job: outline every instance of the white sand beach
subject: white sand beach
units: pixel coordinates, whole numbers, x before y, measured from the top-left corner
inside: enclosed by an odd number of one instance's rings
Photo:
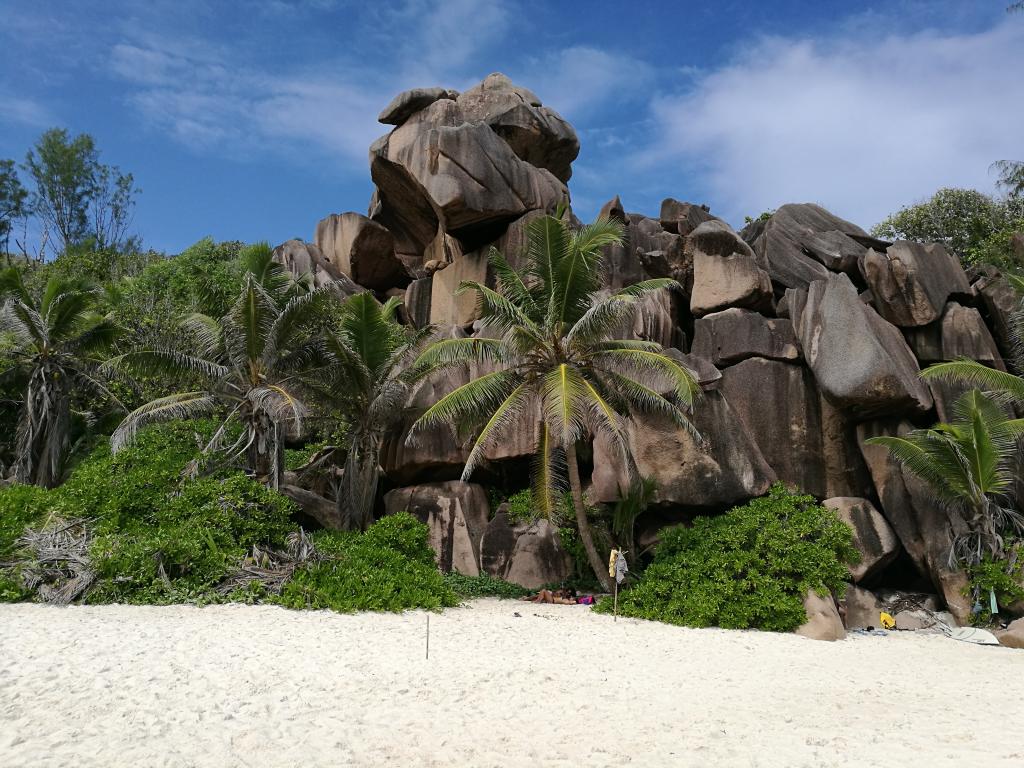
[[[849,765],[1024,766],[1019,724],[1024,716],[1024,652],[998,647],[978,647],[935,636],[899,632],[829,643],[770,633],[689,629],[596,615],[583,606],[541,606],[513,601],[482,600],[430,616],[430,657],[425,659],[426,613],[341,615],[238,605],[206,607],[54,607],[30,605],[0,605],[0,766],[62,766],[452,766],[845,766]]]

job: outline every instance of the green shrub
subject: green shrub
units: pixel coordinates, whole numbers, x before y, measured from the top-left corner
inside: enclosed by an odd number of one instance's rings
[[[321,534],[313,538],[324,559],[300,568],[286,584],[277,602],[291,608],[330,609],[341,612],[371,610],[396,612],[415,608],[436,609],[459,604],[459,597],[437,569],[428,541],[428,528],[406,512],[387,516],[373,525],[363,534]]]
[[[969,583],[968,593],[972,596],[976,594],[982,610],[971,618],[975,624],[989,624],[993,618],[991,611],[990,594],[994,590],[998,605],[1001,609],[1024,600],[1024,550],[1024,545],[1018,543],[1007,548],[1007,560],[993,560],[988,554],[980,563],[968,567],[967,572]]]
[[[445,580],[450,588],[457,594],[464,599],[487,597],[493,597],[513,599],[529,594],[529,590],[515,584],[483,574],[476,576],[468,576],[455,572],[451,572],[445,576]]]
[[[698,627],[755,628],[777,631],[792,631],[806,620],[802,599],[808,590],[842,592],[848,575],[846,564],[855,561],[859,555],[852,545],[852,531],[829,510],[818,504],[813,497],[791,493],[779,483],[766,495],[720,516],[698,518],[691,527],[675,527],[664,530],[653,561],[636,585],[620,596],[620,612],[624,615]],[[605,599],[597,610],[611,611],[611,599]]]
[[[45,517],[48,507],[49,492],[36,486],[15,484],[0,489],[0,564],[11,558],[15,552],[17,539],[21,536],[27,526],[39,524]]]

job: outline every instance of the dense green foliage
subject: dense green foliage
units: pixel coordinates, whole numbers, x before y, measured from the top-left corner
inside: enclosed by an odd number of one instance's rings
[[[849,576],[847,565],[857,559],[850,528],[810,496],[793,494],[777,483],[767,495],[717,517],[698,517],[692,526],[664,529],[653,561],[635,585],[620,596],[619,609],[623,615],[697,627],[754,628],[776,631],[792,631],[807,619],[802,603],[807,590],[842,592]],[[603,600],[597,609],[610,612],[611,600]]]
[[[322,532],[315,537],[316,548],[324,555],[323,559],[300,568],[285,586],[277,602],[291,608],[330,609],[341,612],[367,610],[400,611],[416,608],[436,609],[457,605],[460,597],[436,567],[433,552],[428,545],[428,527],[407,513],[400,513],[382,518],[361,534],[350,532]]]
[[[994,591],[997,601],[997,605],[1004,613],[1008,606],[1021,603],[1024,599],[1024,548],[1019,542],[1007,547],[1010,556],[1003,559],[994,559],[990,556],[986,556],[979,562],[968,566],[966,570],[969,580],[971,593],[977,597],[977,602],[980,612],[974,615],[974,622],[978,624],[987,624],[994,618],[991,612],[990,593]]]
[[[510,599],[517,598],[527,595],[530,591],[518,585],[498,579],[485,574],[470,577],[453,571],[445,575],[445,580],[451,589],[462,598],[469,599],[488,597],[493,597]]]
[[[929,200],[903,208],[871,229],[874,236],[890,240],[903,239],[924,242],[941,242],[959,255],[965,265],[984,263],[990,263],[1000,267],[1018,269],[1024,267],[1011,249],[1011,239],[1014,233],[1024,231],[1024,198],[996,199],[975,190],[959,189],[941,189]]]

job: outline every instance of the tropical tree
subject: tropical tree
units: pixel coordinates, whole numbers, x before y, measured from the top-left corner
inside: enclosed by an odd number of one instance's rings
[[[996,559],[1004,555],[1003,534],[1009,530],[1024,532],[1024,517],[1013,506],[1016,463],[1024,430],[1024,419],[1009,419],[1000,404],[993,398],[977,390],[972,390],[959,397],[953,407],[953,422],[948,424],[941,423],[930,429],[913,430],[903,437],[879,437],[868,439],[868,443],[886,447],[897,461],[924,481],[937,501],[961,514],[969,532],[955,537],[950,550],[949,566],[954,567],[958,562],[973,565],[979,563],[986,552]]]
[[[308,283],[294,281],[283,267],[272,260],[269,247],[261,245],[248,251],[241,290],[231,309],[219,320],[199,312],[188,316],[180,324],[179,344],[129,352],[111,359],[107,366],[149,376],[177,376],[199,385],[189,390],[156,398],[128,414],[110,438],[115,452],[131,442],[140,428],[147,424],[224,413],[224,419],[202,451],[202,457],[218,452],[226,462],[245,457],[245,465],[253,475],[275,489],[279,485],[283,467],[283,443],[289,431],[299,432],[307,409],[302,401],[309,375],[325,363],[323,338],[309,331],[335,296],[332,284],[308,291]],[[237,438],[229,439],[232,425],[241,426]],[[199,461],[190,466],[193,472],[199,471]]]
[[[12,160],[0,160],[0,244],[0,256],[7,257],[9,253],[9,238],[14,222],[26,215],[26,202],[28,194],[21,183]]]
[[[373,513],[380,475],[380,450],[384,436],[400,422],[413,378],[410,366],[422,344],[433,331],[429,327],[415,333],[400,325],[394,318],[401,301],[393,297],[382,305],[369,293],[359,293],[348,298],[342,307],[336,328],[327,335],[326,350],[332,363],[319,375],[314,387],[348,428],[348,447],[337,503],[342,527],[352,530],[365,530],[373,521]]]
[[[495,248],[488,259],[498,282],[496,291],[479,282],[464,282],[457,292],[476,292],[485,326],[498,337],[449,339],[434,342],[416,362],[423,375],[451,366],[478,363],[494,369],[444,396],[416,421],[410,439],[422,428],[451,423],[477,434],[461,476],[468,481],[489,448],[538,412],[541,427],[534,468],[534,500],[541,514],[555,515],[567,474],[578,531],[594,574],[607,590],[611,585],[603,559],[596,549],[586,512],[577,456],[577,445],[598,430],[609,436],[623,464],[635,475],[624,428],[626,420],[638,412],[654,414],[697,434],[685,414],[699,392],[691,372],[670,357],[657,343],[613,338],[637,308],[639,299],[653,291],[679,287],[671,278],[643,281],[601,299],[602,249],[621,240],[621,225],[603,218],[574,232],[562,219],[549,216],[535,220],[528,227],[524,271],[518,273]]]
[[[9,268],[0,274],[0,296],[6,296],[0,311],[0,335],[6,335],[7,341],[0,350],[2,378],[20,381],[23,396],[19,405],[14,454],[14,478],[19,482],[50,488],[59,482],[71,440],[73,400],[78,393],[97,395],[120,405],[103,383],[100,356],[110,350],[119,330],[111,318],[96,311],[98,292],[78,283],[50,278],[38,300],[25,287],[19,269]]]

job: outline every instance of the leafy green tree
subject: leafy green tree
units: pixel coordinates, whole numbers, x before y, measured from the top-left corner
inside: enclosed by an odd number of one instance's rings
[[[887,447],[895,459],[925,482],[936,500],[961,514],[969,532],[955,537],[950,553],[950,567],[962,562],[968,566],[978,565],[986,553],[997,560],[1004,556],[1004,533],[1009,530],[1024,531],[1024,517],[1013,506],[1015,468],[1024,431],[1024,419],[1008,419],[1000,404],[978,390],[971,390],[960,397],[953,406],[953,423],[913,431],[902,437],[879,437],[868,439],[868,443]]]
[[[5,257],[9,252],[9,240],[14,222],[23,217],[26,212],[27,191],[23,186],[17,174],[13,160],[0,160],[0,240],[3,244],[2,253]]]
[[[998,186],[1004,190],[1009,197],[1015,198],[1024,196],[1024,162],[1020,161],[1016,161],[1003,160],[995,163],[993,167],[999,174]]]
[[[1024,200],[997,200],[975,190],[957,189],[941,189],[929,200],[902,209],[872,228],[872,235],[891,240],[902,239],[923,242],[940,242],[959,255],[966,265],[990,260],[1001,265],[1014,262],[1008,239],[1013,231],[1024,227]]]
[[[348,298],[342,307],[336,327],[327,337],[327,351],[333,363],[322,375],[323,386],[313,385],[349,427],[349,443],[341,486],[337,501],[343,528],[363,531],[373,523],[373,514],[380,474],[380,449],[384,436],[400,422],[412,379],[410,368],[416,353],[431,331],[410,332],[395,321],[395,314],[401,302],[392,297],[382,306],[370,293],[360,293]]]
[[[55,128],[46,131],[26,157],[25,167],[35,186],[32,202],[33,209],[46,226],[56,231],[65,249],[91,238],[98,249],[117,248],[124,244],[138,192],[132,174],[122,174],[118,168],[101,164],[93,138],[86,133],[71,138],[67,130]]]
[[[79,284],[50,279],[38,301],[26,288],[17,269],[11,268],[0,274],[0,294],[7,295],[0,311],[0,333],[9,334],[9,343],[0,350],[0,356],[8,366],[1,375],[5,378],[18,377],[23,384],[15,441],[14,477],[19,482],[51,487],[59,483],[70,444],[73,400],[77,392],[85,391],[117,402],[104,385],[100,356],[111,348],[118,330],[110,318],[96,311],[98,293]]]
[[[228,463],[244,456],[247,470],[270,487],[278,488],[283,467],[284,438],[291,432],[299,432],[307,409],[303,399],[308,375],[324,365],[323,340],[307,332],[335,295],[333,285],[307,291],[308,284],[297,283],[282,266],[272,261],[270,248],[264,245],[248,251],[241,291],[227,313],[219,319],[194,312],[180,324],[179,344],[129,352],[112,359],[108,365],[146,376],[176,376],[196,384],[193,389],[156,398],[128,414],[110,438],[115,453],[132,441],[140,428],[151,423],[223,414],[223,421],[202,450],[202,457],[218,452]],[[232,424],[241,426],[237,439],[230,439]],[[199,471],[198,460],[191,470]]]
[[[548,216],[532,222],[528,227],[525,270],[517,273],[500,253],[493,249],[489,260],[498,282],[497,291],[477,282],[465,282],[457,290],[477,293],[485,322],[500,337],[437,340],[417,361],[425,373],[473,362],[494,366],[493,372],[480,376],[443,397],[417,420],[415,429],[451,423],[478,433],[462,474],[468,480],[487,450],[534,413],[540,413],[541,431],[535,463],[535,501],[542,515],[555,515],[565,473],[568,477],[578,530],[591,568],[605,589],[611,585],[604,559],[597,551],[587,517],[577,457],[577,445],[599,430],[608,435],[625,465],[635,472],[624,429],[625,420],[638,412],[653,413],[696,434],[685,413],[699,392],[692,374],[652,342],[615,340],[615,333],[636,310],[640,298],[653,291],[678,287],[672,279],[647,280],[601,299],[594,296],[600,287],[603,247],[621,241],[621,225],[602,219],[573,232],[563,220]]]

